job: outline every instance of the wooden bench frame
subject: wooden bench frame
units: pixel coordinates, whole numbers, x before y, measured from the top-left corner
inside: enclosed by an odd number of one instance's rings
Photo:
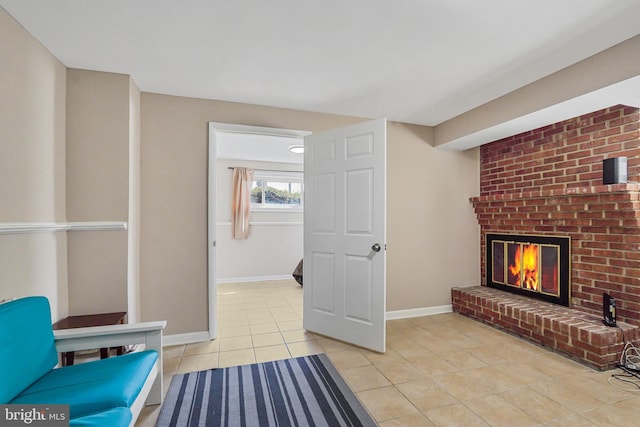
[[[109,347],[132,345],[137,345],[140,350],[157,350],[158,358],[144,384],[138,396],[130,408],[132,415],[130,426],[134,426],[143,406],[161,404],[163,399],[163,359],[162,355],[163,339],[162,332],[166,325],[166,321],[156,321],[131,324],[101,326],[59,330],[54,330],[56,349],[60,353]]]

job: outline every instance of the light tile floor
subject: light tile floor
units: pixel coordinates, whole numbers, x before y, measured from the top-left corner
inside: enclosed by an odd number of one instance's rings
[[[273,360],[325,352],[380,427],[421,426],[581,426],[640,426],[640,392],[623,391],[609,384],[612,372],[598,372],[544,349],[454,313],[387,322],[387,353],[379,354],[306,332],[302,328],[302,288],[292,280],[243,284],[219,284],[220,337],[217,341],[164,348],[165,389],[169,386],[172,376],[178,373]],[[144,408],[136,426],[154,426],[159,407]]]

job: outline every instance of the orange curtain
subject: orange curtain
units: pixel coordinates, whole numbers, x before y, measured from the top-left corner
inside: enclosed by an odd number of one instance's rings
[[[253,179],[253,169],[240,167],[233,168],[233,183],[232,206],[232,215],[231,219],[232,225],[232,234],[234,239],[247,239],[249,232],[250,196]]]

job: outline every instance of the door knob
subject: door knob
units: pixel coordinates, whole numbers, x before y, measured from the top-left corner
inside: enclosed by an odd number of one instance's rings
[[[376,243],[374,245],[373,244],[371,248],[374,252],[378,252],[382,249],[381,248],[380,244]]]

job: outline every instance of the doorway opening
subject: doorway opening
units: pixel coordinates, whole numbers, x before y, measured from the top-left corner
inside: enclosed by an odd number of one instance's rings
[[[218,284],[245,283],[254,283],[277,280],[293,279],[291,274],[303,255],[303,213],[301,205],[289,203],[265,203],[256,192],[252,205],[249,237],[245,240],[233,240],[231,230],[231,199],[233,167],[246,167],[254,170],[254,190],[262,195],[275,191],[280,192],[280,187],[288,184],[289,193],[295,193],[295,189],[302,185],[304,156],[289,149],[304,145],[304,137],[312,132],[294,130],[210,122],[209,126],[208,229],[208,271],[209,339],[217,339],[219,326],[218,305]]]

